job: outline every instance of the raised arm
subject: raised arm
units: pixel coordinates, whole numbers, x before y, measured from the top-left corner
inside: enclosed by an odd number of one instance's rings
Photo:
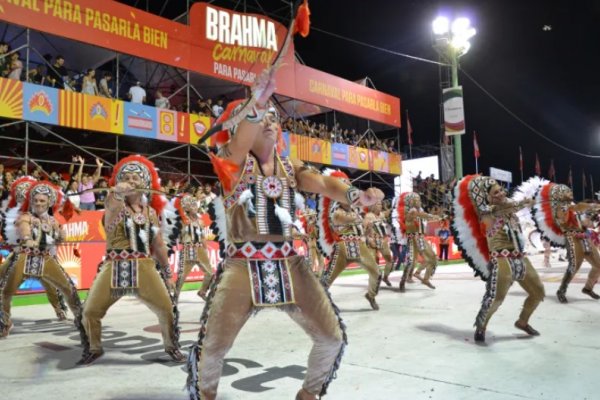
[[[96,158],[96,163],[97,167],[92,177],[92,181],[94,185],[97,183],[101,175],[101,171],[103,164],[103,163],[100,159]]]

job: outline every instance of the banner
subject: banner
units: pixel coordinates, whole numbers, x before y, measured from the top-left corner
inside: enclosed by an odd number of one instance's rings
[[[490,167],[490,177],[500,181],[511,183],[512,183],[512,172],[492,167]]]
[[[287,32],[287,27],[261,14],[241,13],[214,6],[205,2],[193,4],[189,13],[190,25],[181,24],[114,1],[76,0],[1,0],[0,20],[99,47],[225,80],[250,86],[256,75],[270,65],[281,49]],[[396,97],[297,63],[294,57],[294,45],[293,40],[276,75],[277,93],[312,104],[329,108],[396,127],[400,127],[400,100]]]
[[[81,129],[182,143],[196,143],[211,126],[213,122],[210,117],[157,108],[150,106],[73,92],[0,78],[0,117],[25,120]],[[396,174],[401,174],[401,155],[334,143],[316,138],[283,132],[286,148],[283,154],[290,157],[313,163]],[[216,146],[215,135],[208,140],[208,146]]]
[[[463,93],[462,86],[454,88],[448,88],[443,90],[444,119],[445,133],[446,136],[457,135],[461,135],[465,133],[465,120],[464,116]]]

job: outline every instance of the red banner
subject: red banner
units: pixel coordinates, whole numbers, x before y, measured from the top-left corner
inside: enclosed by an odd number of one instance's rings
[[[142,58],[226,80],[247,85],[252,83],[256,74],[272,63],[282,46],[288,28],[267,17],[256,14],[244,14],[217,7],[207,3],[195,3],[190,10],[190,25],[184,25],[117,2],[86,0],[0,0],[0,20]],[[306,102],[334,109],[364,118],[394,126],[400,127],[400,99],[367,87],[314,69],[295,62],[293,44],[284,56],[282,67],[277,72],[277,93]]]

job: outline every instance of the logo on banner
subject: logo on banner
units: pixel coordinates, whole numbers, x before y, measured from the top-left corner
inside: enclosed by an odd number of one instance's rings
[[[127,116],[127,126],[128,128],[144,130],[148,131],[152,131],[153,127],[153,121],[151,115],[144,111],[138,112],[132,109],[128,110],[134,115]]]
[[[175,121],[174,114],[170,112],[165,112],[161,111],[159,114],[159,130],[160,134],[167,136],[173,136],[175,133]]]
[[[103,120],[103,121],[107,119],[108,115],[107,111],[106,110],[102,105],[100,102],[93,104],[91,108],[90,109],[90,117],[93,121],[98,119]]]
[[[0,115],[9,118],[23,118],[23,84],[19,81],[0,78]]]
[[[37,91],[39,92],[34,93],[29,102],[28,106],[30,113],[39,112],[44,114],[49,117],[53,110],[53,106],[46,92],[42,91]]]
[[[454,88],[448,88],[443,90],[444,121],[445,131],[445,136],[464,134],[465,132],[465,123],[463,99],[463,92],[462,87],[458,87]]]
[[[196,134],[199,136],[203,135],[207,128],[203,121],[197,121],[193,123],[193,127]]]
[[[271,50],[277,53],[278,49],[276,31],[274,22],[252,15],[235,14],[223,9],[218,10],[211,7],[206,7],[206,39],[229,45],[245,47],[256,47]],[[249,53],[239,55],[249,57]]]

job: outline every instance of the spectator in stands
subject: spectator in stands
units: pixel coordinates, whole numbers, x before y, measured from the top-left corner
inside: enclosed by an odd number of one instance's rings
[[[222,114],[224,110],[223,105],[223,100],[224,99],[220,98],[216,101],[218,102],[212,106],[212,113],[215,118],[217,118]]]
[[[98,89],[96,80],[95,75],[95,69],[88,69],[85,76],[83,77],[81,93],[97,96],[98,94]]]
[[[4,165],[0,163],[0,202],[2,202],[5,198],[5,191],[7,191],[5,184],[5,180]]]
[[[112,90],[109,86],[109,83],[112,79],[112,74],[109,72],[104,72],[103,77],[100,81],[99,84],[99,95],[105,97],[110,98],[114,97],[112,95]]]
[[[10,62],[8,78],[15,80],[21,80],[21,76],[23,71],[23,64],[20,59],[20,54],[17,50],[10,55]]]
[[[65,58],[61,55],[56,55],[54,64],[47,70],[47,81],[49,86],[61,89],[65,89],[65,78],[68,77],[68,72],[65,66]]]
[[[130,88],[128,93],[128,97],[132,103],[143,104],[146,102],[146,91],[141,86],[141,82],[136,80],[136,84]]]
[[[212,111],[210,107],[205,99],[198,99],[197,103],[198,105],[198,109],[197,111],[200,116],[204,116],[211,117],[212,115]]]
[[[217,197],[215,193],[214,193],[212,189],[212,185],[208,182],[206,182],[203,187],[204,199],[204,204],[205,208],[208,208],[208,205]]]
[[[25,162],[19,169],[16,173],[15,176],[17,178],[28,175],[28,170],[27,165]]]
[[[10,58],[7,54],[9,50],[9,44],[3,41],[1,42],[0,43],[0,77],[7,77],[10,71]]]
[[[155,107],[158,108],[166,109],[170,109],[170,103],[168,98],[164,96],[160,90],[157,90],[156,92]]]
[[[98,182],[97,186],[98,188],[107,189],[102,191],[95,193],[95,209],[98,210],[103,210],[105,206],[105,202],[108,194],[108,188],[107,181],[103,178],[101,178]]]
[[[77,179],[78,183],[78,192],[88,191],[81,194],[80,197],[80,210],[95,210],[95,203],[96,201],[94,192],[90,191],[96,184],[100,178],[103,164],[100,159],[96,158],[96,163],[97,167],[95,172],[91,177],[89,174],[85,173],[82,174],[82,168],[84,161],[83,157],[79,157],[81,165]]]
[[[31,176],[37,180],[42,180],[42,176],[43,172],[41,168],[39,167],[38,167],[32,172]]]
[[[40,85],[44,85],[45,81],[45,69],[43,64],[39,64],[34,68],[29,71],[29,73],[27,81],[31,83]]]

